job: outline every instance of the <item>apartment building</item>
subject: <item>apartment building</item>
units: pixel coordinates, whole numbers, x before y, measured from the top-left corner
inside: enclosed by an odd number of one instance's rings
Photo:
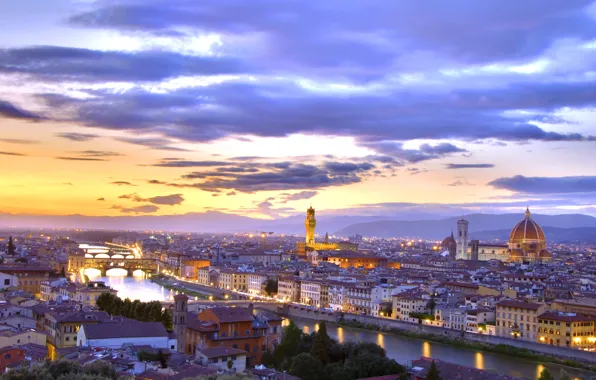
[[[268,278],[268,274],[255,272],[253,273],[248,273],[247,278],[247,292],[252,295],[263,295],[263,287],[266,282]]]
[[[281,277],[278,281],[278,298],[284,301],[289,302],[300,302],[300,292],[301,286],[299,277],[292,276],[294,277]]]
[[[365,286],[349,286],[346,293],[348,311],[354,313],[358,314],[371,315],[371,295],[373,287]]]
[[[573,313],[568,313],[553,311],[548,311],[538,316],[538,341],[541,343],[572,348],[595,350],[596,339],[594,327],[594,317],[587,316],[583,316]]]
[[[537,316],[546,311],[546,305],[538,303],[521,300],[504,300],[496,303],[496,332],[498,336],[520,339],[520,340],[535,341],[538,339],[537,333],[538,323]]]

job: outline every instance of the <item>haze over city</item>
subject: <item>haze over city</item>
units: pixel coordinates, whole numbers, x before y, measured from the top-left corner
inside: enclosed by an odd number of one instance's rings
[[[5,214],[110,216],[169,215],[214,211],[266,219],[301,215],[312,203],[322,216],[353,215],[412,219],[411,214],[445,217],[473,213],[522,213],[529,204],[535,214],[596,213],[596,167],[590,160],[596,146],[594,119],[596,44],[596,6],[590,1],[529,0],[523,1],[297,1],[236,0],[106,1],[29,0],[0,2],[0,176],[1,212]]]

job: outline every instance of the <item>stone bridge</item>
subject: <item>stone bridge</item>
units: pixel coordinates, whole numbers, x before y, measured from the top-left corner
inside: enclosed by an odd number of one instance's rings
[[[160,271],[160,262],[154,259],[115,258],[90,258],[82,256],[69,257],[69,272],[78,272],[82,269],[89,269],[91,268],[100,270],[102,276],[106,276],[107,271],[111,269],[123,269],[127,271],[129,276],[131,276],[135,270],[141,270],[147,273],[156,273]]]

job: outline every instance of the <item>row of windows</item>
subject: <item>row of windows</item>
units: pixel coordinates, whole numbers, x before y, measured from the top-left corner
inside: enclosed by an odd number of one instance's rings
[[[222,363],[227,363],[228,359],[228,357],[226,356],[220,358]],[[212,363],[218,363],[218,358],[213,358],[209,361]],[[230,358],[230,360],[234,361],[237,360],[237,356],[236,355],[232,355]]]
[[[499,309],[509,311],[524,313],[524,312],[530,314],[536,314],[536,310],[525,309],[521,308],[513,307],[505,307],[499,306]]]
[[[589,327],[593,326],[593,322],[578,322],[572,324],[573,327]],[[560,326],[560,322],[558,321],[554,322],[551,320],[540,320],[539,318],[539,323],[554,325]],[[566,324],[565,322],[566,327],[570,327],[571,325],[568,321]]]

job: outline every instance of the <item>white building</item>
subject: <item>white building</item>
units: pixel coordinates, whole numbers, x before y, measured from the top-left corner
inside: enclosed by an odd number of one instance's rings
[[[263,284],[267,281],[268,277],[265,273],[249,273],[247,277],[247,289],[249,294],[254,295],[262,295]]]
[[[347,309],[346,284],[333,284],[333,283],[329,285],[329,307],[335,311],[346,311]]]
[[[372,287],[364,286],[352,286],[347,288],[347,306],[349,311],[355,313],[367,315],[371,315],[371,297]]]
[[[300,285],[300,303],[308,305],[312,305],[317,307],[321,307],[321,283],[317,280],[303,280]]]
[[[154,348],[159,348],[172,350],[176,350],[177,344],[177,339],[174,335],[170,335],[161,322],[143,322],[128,320],[123,321],[113,322],[106,321],[105,323],[93,324],[86,324],[82,325],[77,334],[77,346],[86,347],[102,347],[116,349],[128,345],[148,345]]]
[[[202,365],[222,371],[237,372],[244,372],[246,369],[246,362],[247,352],[242,350],[223,346],[219,346],[217,347],[205,348],[201,350],[197,351],[196,358]],[[229,367],[228,361],[231,361],[231,370]]]
[[[381,308],[381,304],[387,302],[392,302],[392,295],[395,289],[395,286],[387,284],[382,284],[374,287],[371,291],[371,315],[378,317],[380,312],[382,312]]]
[[[18,285],[18,278],[15,276],[0,272],[0,289],[5,289],[9,287],[17,287]]]

